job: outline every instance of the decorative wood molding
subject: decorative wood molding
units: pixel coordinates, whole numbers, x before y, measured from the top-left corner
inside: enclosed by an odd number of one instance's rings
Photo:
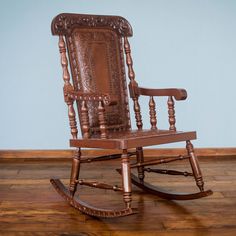
[[[122,36],[132,36],[132,28],[128,21],[122,17],[118,16],[104,16],[80,14],[61,13],[52,20],[51,29],[53,35],[70,35],[75,27],[80,28],[92,27],[97,28],[107,28],[114,31],[118,34]]]
[[[28,150],[0,150],[0,160],[16,160],[14,159],[21,160],[53,160],[57,161],[64,160],[71,160],[74,154],[75,150],[71,149],[61,150],[32,150],[26,149]],[[195,148],[195,152],[197,156],[202,157],[231,157],[236,156],[236,147],[228,148]],[[173,157],[179,155],[185,155],[187,151],[183,148],[174,148],[172,149],[166,148],[162,149],[144,149],[144,155],[147,157]],[[82,156],[95,156],[118,153],[119,151],[115,150],[91,149],[82,150]]]

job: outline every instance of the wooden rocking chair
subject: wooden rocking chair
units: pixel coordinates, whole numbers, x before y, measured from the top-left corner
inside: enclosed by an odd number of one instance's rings
[[[132,37],[132,28],[126,19],[118,16],[109,16],[70,14],[63,13],[54,18],[51,25],[52,35],[59,35],[59,47],[63,72],[64,88],[64,96],[68,109],[68,113],[71,132],[70,146],[77,148],[73,157],[69,189],[65,187],[59,179],[51,179],[51,183],[60,194],[74,207],[86,214],[98,217],[116,217],[129,215],[137,212],[131,205],[132,183],[144,190],[166,199],[185,200],[205,197],[212,194],[211,190],[204,191],[204,184],[197,158],[194,153],[194,148],[190,141],[196,139],[196,132],[185,132],[177,131],[175,125],[176,121],[175,117],[174,100],[185,100],[187,96],[185,89],[150,89],[139,87],[135,79],[135,75],[132,64],[131,52],[128,37]],[[117,158],[121,158],[121,168],[117,170],[122,176],[122,187],[91,181],[85,181],[79,178],[80,165],[88,162],[110,160]],[[88,205],[80,200],[75,194],[78,184],[97,188],[108,189],[122,192],[125,205],[124,209],[102,209]],[[200,191],[188,194],[168,193],[161,190],[144,181],[145,171],[158,173],[176,175],[193,176]],[[165,144],[180,141],[186,141],[186,155],[150,160],[144,160],[143,147],[153,145]],[[169,130],[162,130],[157,127],[157,123],[154,96],[166,96],[169,116]],[[192,173],[169,170],[145,168],[149,166],[172,162],[188,158],[192,169]],[[82,147],[87,148],[116,149],[121,150],[122,154],[109,155],[91,158],[81,157],[81,151]],[[143,129],[143,125],[139,101],[139,96],[149,96],[150,122],[151,129]],[[129,94],[133,101],[137,129],[133,130],[131,128],[125,71],[124,54],[128,68],[129,86]],[[73,105],[77,107],[82,137],[78,138],[76,115]],[[130,156],[136,156],[136,162],[130,164]],[[67,57],[68,55],[72,78],[71,84]],[[137,168],[137,176],[131,173],[132,168]],[[133,153],[127,150],[134,150]]]

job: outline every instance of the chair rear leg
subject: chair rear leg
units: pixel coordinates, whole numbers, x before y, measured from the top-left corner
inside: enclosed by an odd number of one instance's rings
[[[121,165],[122,177],[123,195],[123,199],[125,203],[126,207],[127,208],[131,208],[132,194],[131,178],[131,174],[129,158],[128,154],[127,149],[124,149],[122,154],[121,157]]]
[[[194,152],[194,148],[191,142],[189,141],[186,142],[186,147],[189,157],[190,164],[192,169],[195,180],[197,185],[201,192],[204,191],[204,184],[201,171],[200,168],[198,160]]]
[[[72,197],[73,197],[76,191],[78,182],[77,181],[79,177],[80,165],[80,163],[81,151],[79,147],[78,149],[76,149],[74,156],[72,160],[71,175],[70,179],[70,183],[69,190]]]
[[[136,150],[137,163],[143,163],[144,159],[143,152],[143,148],[141,147],[137,147]],[[141,182],[143,182],[145,177],[144,171],[144,167],[142,166],[137,168],[138,172],[138,177]]]

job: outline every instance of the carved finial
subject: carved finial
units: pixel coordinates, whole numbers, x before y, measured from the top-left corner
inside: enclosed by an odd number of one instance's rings
[[[174,105],[174,101],[171,95],[170,97],[169,95],[168,99],[168,103],[167,101],[168,106],[169,122],[169,126],[170,124],[169,130],[174,131],[176,131],[175,122],[176,124],[175,113]]]

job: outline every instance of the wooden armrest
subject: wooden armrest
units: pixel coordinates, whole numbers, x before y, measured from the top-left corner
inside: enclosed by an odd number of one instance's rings
[[[117,103],[117,97],[109,94],[103,93],[105,94],[99,93],[91,93],[76,91],[71,87],[64,87],[64,95],[69,97],[70,98],[74,100],[83,101],[103,101],[104,105],[116,105]]]
[[[184,89],[171,88],[163,89],[154,89],[138,87],[138,89],[139,95],[150,96],[172,96],[177,100],[185,100],[187,97],[187,91]]]

